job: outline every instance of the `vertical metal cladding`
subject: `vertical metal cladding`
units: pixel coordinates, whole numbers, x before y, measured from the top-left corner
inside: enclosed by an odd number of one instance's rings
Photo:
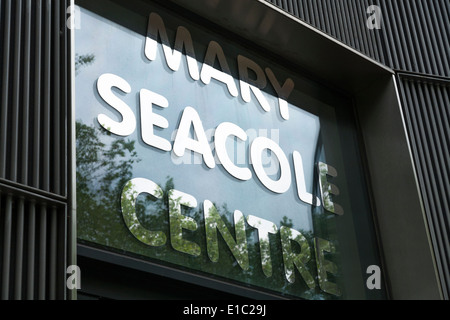
[[[399,78],[401,97],[410,140],[422,193],[424,206],[426,211],[430,230],[430,235],[434,244],[438,270],[441,276],[444,294],[448,300],[450,284],[450,165],[450,80],[444,79],[425,78],[416,75],[400,74]]]
[[[368,16],[366,12],[368,7],[376,1],[362,0],[270,0],[266,1],[276,5],[295,16],[316,28],[376,60],[384,63],[384,55],[382,51],[382,40],[378,30],[369,30],[366,25],[366,21]]]
[[[443,290],[444,298],[448,299],[450,295],[450,216],[450,170],[449,166],[450,118],[450,1],[442,0],[415,0],[405,1],[371,0],[266,0],[377,61],[397,71],[399,75],[399,88],[407,130],[413,154],[435,254]],[[370,30],[365,24],[369,15],[367,8],[371,5],[380,6],[382,15],[381,29]]]
[[[419,0],[403,1],[375,0],[267,0],[318,29],[328,34],[368,56],[396,70],[406,71],[446,77],[450,77],[450,29],[448,21],[450,21],[450,2],[443,0],[437,0],[423,1]],[[381,29],[370,30],[367,26],[367,20],[370,15],[366,9],[371,5],[380,6],[382,15]]]
[[[67,227],[69,196],[67,191],[69,142],[68,132],[70,127],[70,70],[69,61],[70,43],[69,34],[65,24],[66,10],[69,0],[0,0],[0,199],[0,277],[1,299],[62,299],[66,298],[65,271],[68,241]]]
[[[61,61],[65,59],[61,54],[66,41],[61,42],[60,31],[65,31],[65,12],[61,1],[47,0],[34,1],[30,0],[1,0],[1,59],[2,63],[0,99],[1,103],[0,124],[1,139],[0,144],[0,178],[60,195],[65,196],[67,191],[62,187],[61,178],[66,176],[66,161],[62,151],[66,145],[63,138],[66,131],[66,111],[61,109],[61,105],[65,105],[64,95],[61,96],[62,78]]]

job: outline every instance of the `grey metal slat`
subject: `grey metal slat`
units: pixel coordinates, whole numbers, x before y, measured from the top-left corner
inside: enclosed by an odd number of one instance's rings
[[[448,177],[448,173],[445,169],[445,164],[446,160],[442,154],[441,144],[446,143],[440,139],[440,136],[437,130],[438,126],[438,122],[434,115],[435,106],[432,102],[430,95],[428,86],[424,83],[421,82],[419,92],[423,98],[424,104],[424,110],[422,119],[424,119],[425,126],[428,139],[429,150],[431,151],[431,157],[429,165],[433,168],[435,173],[432,178],[436,182],[437,188],[436,197],[441,201],[438,201],[441,208],[439,211],[439,224],[443,229],[446,224],[444,218],[444,213],[450,211],[445,192],[446,186],[449,186]],[[443,232],[444,239],[444,243],[449,243],[448,232]],[[450,256],[449,251],[446,256]]]
[[[342,4],[342,2],[338,0],[338,1],[335,2],[336,6],[338,21],[340,29],[339,39],[345,43],[348,43],[349,40],[348,39],[347,29],[344,22],[343,15],[343,10],[341,6]]]
[[[415,25],[414,20],[410,24],[410,19],[413,19],[413,17],[410,17],[406,11],[409,10],[409,6],[403,2],[398,2],[399,9],[399,13],[404,19],[404,29],[411,32],[405,32],[404,35],[406,38],[406,42],[407,42],[411,60],[407,70],[417,70],[419,65],[417,60],[417,56],[418,52],[416,46],[418,45],[418,41],[413,41],[412,36],[417,37],[414,31]]]
[[[38,288],[38,300],[46,300],[47,285],[46,287],[47,278],[47,274],[46,270],[47,266],[47,209],[46,205],[40,205],[39,230],[39,265]]]
[[[440,274],[444,273],[442,263],[442,255],[439,249],[443,244],[442,239],[441,232],[434,222],[437,218],[433,199],[429,180],[425,178],[430,176],[429,169],[426,165],[425,153],[421,136],[422,129],[420,127],[420,120],[418,123],[414,105],[418,105],[418,100],[416,90],[411,89],[412,84],[408,81],[405,81],[405,89],[407,97],[407,106],[405,114],[407,115],[413,133],[409,135],[412,142],[412,148],[416,150],[414,153],[417,159],[416,166],[418,173],[418,178],[423,189],[422,198],[424,204],[425,210],[429,216],[430,220],[429,223],[430,235],[438,250],[435,250],[435,257]]]
[[[18,205],[16,215],[16,235],[15,248],[16,246],[15,254],[14,271],[15,275],[14,290],[14,300],[22,300],[22,289],[23,267],[23,260],[24,238],[24,214],[25,209],[24,198],[20,197],[18,200]]]
[[[26,0],[25,17],[24,44],[24,62],[23,83],[23,106],[22,125],[21,129],[22,133],[21,148],[21,169],[20,179],[21,183],[28,185],[29,181],[28,177],[29,159],[29,132],[30,110],[30,88],[32,84],[31,79],[31,31],[32,5],[31,0]]]
[[[318,18],[319,23],[320,25],[320,29],[324,32],[328,33],[326,26],[324,17],[325,11],[323,5],[324,1],[321,0],[316,2],[316,7]]]
[[[439,8],[437,11],[439,15],[439,19],[440,25],[439,30],[442,30],[443,34],[445,52],[446,52],[445,56],[443,58],[444,60],[449,62],[450,65],[450,43],[449,45],[450,39],[450,30],[449,26],[448,21],[450,21],[450,4],[445,2],[438,1],[435,5]],[[444,75],[445,76],[449,77],[450,75],[450,68],[449,66]],[[448,9],[448,13],[446,9],[446,7]]]
[[[427,50],[422,51],[423,53],[427,53],[427,57],[423,57],[431,62],[431,67],[430,73],[435,74],[439,74],[439,69],[437,64],[433,40],[434,34],[433,36],[433,31],[428,28],[427,20],[425,16],[427,13],[426,6],[424,9],[423,5],[427,5],[421,1],[417,1],[419,6],[420,14],[418,17],[420,20],[420,25],[423,26],[424,30],[425,47]]]
[[[321,1],[319,0],[312,0],[311,3],[312,12],[314,20],[314,25],[317,29],[322,30],[323,30],[320,21],[318,13],[317,5],[317,1]]]
[[[424,67],[422,70],[412,70],[415,71],[432,74],[432,68],[429,59],[427,59],[427,55],[426,53],[427,49],[425,40],[423,36],[424,31],[423,31],[422,27],[418,18],[420,14],[418,10],[416,5],[416,1],[411,1],[410,3],[412,18],[417,31],[414,33],[418,35],[418,43],[420,46],[420,50],[418,50],[418,53],[417,58],[423,63]]]
[[[33,200],[31,200],[28,212],[28,232],[27,255],[27,287],[26,300],[33,300],[35,296],[34,292],[35,290],[35,262],[36,226],[36,202]]]
[[[398,20],[398,23],[395,23],[397,29],[395,32],[396,35],[398,35],[396,39],[401,49],[400,54],[402,58],[401,61],[402,62],[401,67],[402,69],[411,70],[411,58],[410,60],[411,53],[409,49],[408,43],[406,42],[405,35],[407,33],[407,29],[404,28],[404,24],[403,22],[405,17],[401,17],[399,9],[397,0],[389,3],[393,4],[392,5],[393,11],[393,16],[398,18],[393,21]]]
[[[403,65],[405,56],[403,52],[403,49],[399,40],[398,31],[399,33],[397,26],[396,19],[393,13],[393,9],[391,1],[386,0],[384,2],[387,9],[385,16],[389,17],[388,21],[389,21],[388,33],[391,44],[391,48],[396,49],[393,55],[395,68],[400,69],[404,69]]]
[[[52,152],[53,156],[53,166],[52,170],[53,182],[53,192],[57,194],[61,194],[61,186],[60,182],[62,174],[61,173],[61,165],[60,161],[61,157],[61,150],[60,146],[61,142],[61,137],[60,114],[61,114],[60,87],[61,78],[60,77],[60,44],[60,1],[55,1],[53,4],[53,68],[53,91],[53,117],[52,126],[54,129],[53,140],[52,142],[53,148]]]
[[[0,177],[6,177],[7,156],[8,128],[8,116],[9,94],[9,75],[11,35],[12,31],[11,26],[11,0],[5,0],[4,27],[4,33],[3,40],[4,44],[3,51],[3,74],[1,86],[2,93],[0,123],[1,135],[2,139],[0,139]]]
[[[34,27],[35,31],[34,62],[33,60],[34,66],[34,103],[33,107],[34,111],[33,118],[34,116],[33,149],[33,177],[32,186],[36,188],[40,188],[41,173],[40,166],[41,162],[40,136],[41,136],[39,128],[41,127],[41,77],[42,71],[41,67],[42,49],[42,0],[35,0],[36,10]]]
[[[439,14],[435,10],[434,1],[430,1],[428,4],[428,9],[426,14],[429,25],[430,23],[430,28],[433,30],[432,35],[432,42],[434,43],[435,49],[437,53],[436,58],[439,68],[439,75],[445,76],[446,74],[445,70],[450,70],[448,59],[450,56],[446,59],[446,49],[450,50],[448,46],[448,39],[444,39],[439,31],[445,32],[448,28],[448,24],[441,29],[441,18]],[[443,44],[447,41],[447,47]]]
[[[422,121],[418,121],[421,138],[423,142],[423,147],[424,157],[425,161],[423,165],[427,168],[430,174],[425,177],[433,177],[430,179],[426,179],[429,186],[429,191],[430,199],[432,199],[433,207],[432,211],[433,215],[433,222],[435,225],[435,230],[440,244],[437,249],[440,251],[441,260],[444,257],[448,256],[445,251],[446,251],[446,243],[448,243],[448,237],[447,233],[442,231],[442,208],[440,200],[438,196],[439,190],[435,178],[434,180],[435,175],[430,154],[434,151],[429,148],[427,142],[427,131]],[[424,99],[422,91],[421,92],[420,87],[415,94],[418,95],[418,103],[412,106],[417,109],[417,112],[420,112],[419,106],[425,104]],[[449,275],[448,266],[445,262],[442,266],[445,273],[448,278]]]
[[[345,43],[350,45],[353,41],[357,47],[357,51],[363,52],[363,47],[360,42],[361,40],[358,34],[358,27],[356,23],[357,16],[354,11],[356,8],[354,0],[344,1],[340,2],[341,8],[341,14],[343,18],[343,23],[346,39]]]
[[[364,37],[364,33],[361,29],[362,25],[366,29],[366,24],[361,19],[365,18],[365,10],[361,9],[360,0],[353,0],[352,5],[351,11],[353,15],[353,24],[349,27],[354,30],[353,34],[354,34],[356,39],[358,39],[359,47],[359,51],[363,53],[368,56],[369,56],[368,42],[366,37]]]
[[[324,23],[326,33],[332,36],[334,36],[334,33],[331,26],[329,18],[329,10],[327,0],[324,0],[322,3],[322,8]]]
[[[331,25],[333,25],[335,30],[335,38],[339,40],[343,39],[342,38],[341,36],[341,32],[340,28],[341,28],[339,21],[337,20],[339,16],[339,15],[336,8],[336,2],[333,0],[331,0],[330,3],[331,14],[329,15],[331,18]]]
[[[10,297],[9,293],[10,285],[10,275],[11,253],[11,247],[12,225],[12,196],[9,194],[6,195],[6,200],[4,218],[3,248],[3,258],[2,263],[3,267],[2,272],[2,277],[1,300],[8,300]]]
[[[19,139],[19,113],[21,93],[21,51],[22,19],[22,0],[14,2],[16,3],[15,12],[14,44],[13,65],[13,77],[11,80],[13,83],[13,91],[11,105],[12,105],[11,112],[11,121],[12,125],[10,129],[10,146],[9,163],[10,161],[9,178],[13,181],[17,181],[17,171]]]
[[[43,124],[41,128],[43,135],[43,168],[42,172],[43,176],[42,180],[43,180],[42,188],[47,191],[50,191],[50,157],[51,159],[50,150],[51,139],[50,141],[51,124],[50,115],[52,94],[51,85],[51,78],[52,70],[51,65],[52,53],[51,40],[52,36],[51,29],[52,17],[51,4],[50,0],[45,0],[45,7],[44,38],[44,83],[43,94],[44,98],[43,109]]]
[[[56,292],[57,286],[56,282],[58,270],[57,269],[57,254],[58,256],[57,247],[57,212],[55,207],[50,208],[50,250],[49,281],[49,300],[56,300]]]
[[[325,2],[327,10],[326,16],[326,20],[329,26],[331,35],[337,38],[337,32],[336,34],[335,24],[333,18],[332,9],[333,11],[332,5],[329,0],[325,0]],[[330,0],[332,1],[334,1],[335,0]]]
[[[383,64],[385,64],[383,50],[380,37],[380,33],[378,29],[375,29],[373,33],[373,41],[374,41],[373,45],[374,49],[375,59]],[[365,0],[365,8],[367,8],[372,4],[372,0],[369,4],[369,0]],[[383,26],[383,16],[381,16],[381,29]],[[368,28],[367,27],[367,32],[369,32]],[[377,1],[376,4],[374,5],[378,5]],[[366,17],[366,22],[367,20],[367,15]]]

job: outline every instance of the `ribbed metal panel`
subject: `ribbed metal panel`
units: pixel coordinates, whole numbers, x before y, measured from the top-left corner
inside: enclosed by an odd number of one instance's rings
[[[435,249],[437,265],[441,277],[444,294],[448,300],[450,287],[450,172],[450,80],[426,78],[415,75],[400,74],[399,81],[404,113],[415,160],[419,181],[422,191],[423,201],[428,217],[430,233]]]
[[[2,53],[1,96],[0,130],[1,134],[0,149],[0,178],[26,185],[60,195],[65,196],[65,181],[60,179],[66,177],[66,165],[65,154],[60,152],[64,147],[63,141],[66,130],[65,113],[61,113],[59,107],[62,102],[60,91],[61,83],[60,54],[61,48],[59,31],[64,30],[65,20],[61,21],[61,1],[1,0],[1,49]]]
[[[69,168],[68,155],[70,119],[70,71],[69,59],[70,45],[69,32],[65,25],[66,11],[69,1],[59,0],[0,0],[0,177],[0,277],[1,299],[64,299],[66,295],[66,270],[68,247],[68,211],[69,201],[67,184]]]
[[[266,0],[279,7],[325,33],[350,46],[364,54],[378,61],[384,63],[384,55],[382,51],[382,39],[378,30],[369,30],[366,25],[366,21],[368,16],[366,12],[368,7],[375,2],[367,0]]]
[[[424,1],[420,0],[402,1],[378,0],[273,0],[267,0],[311,25],[372,58],[394,69],[421,73],[431,75],[450,77],[450,1],[442,0],[434,0]],[[367,28],[366,22],[369,16],[366,9],[371,5],[376,5],[381,8],[382,22],[380,30]]]
[[[435,253],[437,265],[442,284],[444,297],[448,299],[450,295],[450,170],[449,166],[450,152],[450,92],[449,88],[450,76],[450,0],[410,0],[406,1],[372,0],[266,0],[368,56],[384,64],[400,73],[399,84],[399,93],[402,98],[405,120],[413,154]],[[372,4],[380,7],[382,15],[381,29],[370,29],[365,25],[368,17],[367,8]]]
[[[394,69],[403,70],[438,76],[450,77],[450,23],[450,2],[445,0],[435,0],[423,1],[419,0],[403,1],[378,1],[383,13],[383,25],[382,29],[386,50],[389,54],[388,65]]]

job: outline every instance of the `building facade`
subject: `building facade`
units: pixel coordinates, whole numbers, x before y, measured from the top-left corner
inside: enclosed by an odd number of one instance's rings
[[[293,299],[448,299],[450,280],[449,112],[450,98],[450,3],[441,0],[408,2],[355,0],[348,1],[176,0],[166,1],[124,0],[0,0],[1,85],[0,98],[0,286],[2,299],[208,299],[212,298]]]

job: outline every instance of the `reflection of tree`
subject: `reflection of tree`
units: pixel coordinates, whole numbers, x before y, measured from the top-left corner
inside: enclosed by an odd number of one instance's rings
[[[76,155],[77,167],[77,203],[78,225],[78,233],[80,237],[94,242],[105,243],[109,244],[112,239],[110,235],[121,234],[116,232],[117,226],[123,225],[120,214],[120,195],[123,187],[127,181],[131,179],[132,164],[138,161],[133,141],[127,141],[123,139],[114,139],[112,143],[108,145],[100,140],[101,130],[76,122],[76,145],[77,151]]]
[[[80,72],[80,68],[92,64],[95,60],[95,56],[94,54],[90,54],[80,55],[77,53],[76,52],[75,59],[75,71],[76,75]]]
[[[205,200],[194,205],[185,194],[176,191],[173,178],[167,177],[166,181],[154,189],[153,195],[143,192],[138,195],[133,193],[134,187],[129,182],[132,178],[132,166],[139,161],[135,148],[135,141],[110,137],[107,131],[76,122],[77,144],[77,191],[78,235],[81,240],[104,245],[197,270],[274,290],[311,299],[322,299],[326,296],[319,290],[318,286],[314,247],[314,237],[311,231],[299,230],[295,233],[292,220],[285,216],[275,225],[279,226],[278,234],[270,234],[267,240],[258,239],[257,230],[249,226],[245,221],[244,215],[229,210],[226,204],[221,205],[211,202],[207,214],[203,213]],[[270,264],[264,265],[261,260],[261,248],[266,248],[270,254]],[[121,206],[126,211],[135,212],[135,216],[130,216],[129,222],[122,213]],[[285,264],[289,265],[288,273],[291,280],[286,279]],[[283,250],[293,252],[290,256],[283,255]],[[264,272],[264,268],[270,268],[270,273]],[[326,219],[325,215],[318,219]],[[133,231],[133,236],[127,226]]]

